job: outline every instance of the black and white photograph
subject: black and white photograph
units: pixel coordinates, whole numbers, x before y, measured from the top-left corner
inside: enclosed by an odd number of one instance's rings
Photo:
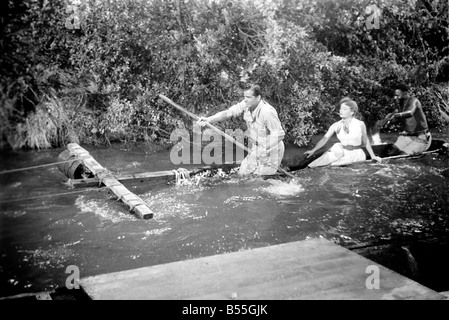
[[[289,317],[300,309],[299,300],[449,300],[449,4],[447,0],[3,0],[0,8],[0,305],[39,300],[146,300],[150,307],[148,316],[158,309],[172,319],[191,317],[226,318],[230,317],[275,318]]]

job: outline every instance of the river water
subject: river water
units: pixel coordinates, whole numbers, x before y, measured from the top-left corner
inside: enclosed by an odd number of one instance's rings
[[[153,219],[139,220],[105,188],[71,188],[65,184],[67,177],[53,165],[1,175],[0,222],[0,297],[22,293],[52,290],[64,287],[69,273],[67,266],[77,266],[82,277],[267,246],[317,237],[323,237],[347,248],[368,248],[377,245],[432,239],[445,250],[449,235],[449,179],[447,172],[449,165],[447,155],[432,154],[420,158],[390,161],[380,164],[370,163],[346,167],[307,169],[295,172],[296,181],[289,178],[275,179],[264,179],[257,177],[240,177],[218,171],[189,183],[180,184],[156,178],[153,182],[126,182],[125,186],[144,200],[155,213]],[[171,163],[168,149],[151,154],[145,144],[119,144],[106,148],[83,146],[101,164],[115,174],[139,173],[180,168]],[[0,171],[55,163],[63,148],[37,151],[2,152]],[[449,140],[449,128],[435,134],[434,138]],[[439,254],[447,256],[447,251]]]

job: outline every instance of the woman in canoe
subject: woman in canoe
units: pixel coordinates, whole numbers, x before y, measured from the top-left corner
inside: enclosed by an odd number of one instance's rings
[[[335,133],[340,142],[335,144],[326,152],[320,157],[309,164],[308,167],[316,167],[330,165],[340,166],[366,160],[366,155],[362,147],[364,146],[373,160],[381,162],[381,158],[375,155],[370,144],[367,134],[366,125],[361,121],[355,118],[358,111],[357,103],[349,98],[345,98],[340,101],[340,113],[341,120],[331,125],[328,131],[325,135],[316,145],[313,149],[305,152],[308,158],[325,145]]]

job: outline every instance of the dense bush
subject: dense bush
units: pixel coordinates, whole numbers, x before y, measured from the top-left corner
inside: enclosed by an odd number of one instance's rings
[[[75,141],[85,144],[110,143],[114,141],[144,140],[150,142],[168,141],[169,135],[181,119],[189,126],[191,121],[157,97],[161,93],[198,115],[210,114],[223,109],[240,100],[244,85],[256,82],[263,86],[266,98],[278,111],[289,140],[302,145],[307,143],[312,135],[327,128],[337,118],[336,105],[341,97],[349,95],[358,102],[362,119],[370,126],[387,113],[392,103],[391,86],[398,81],[406,81],[423,104],[431,127],[448,124],[447,92],[448,44],[447,3],[442,1],[410,0],[384,1],[377,3],[380,14],[363,0],[320,1],[304,0],[223,1],[215,0],[130,0],[16,1],[3,2],[3,17],[0,21],[1,34],[0,87],[0,147],[19,147],[45,148]],[[233,119],[219,125],[223,128],[245,128],[242,119]],[[366,23],[374,18],[380,23],[377,27]]]

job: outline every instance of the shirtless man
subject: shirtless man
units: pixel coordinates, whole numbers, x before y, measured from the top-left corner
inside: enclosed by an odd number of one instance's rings
[[[427,150],[430,146],[432,138],[428,128],[427,121],[420,102],[417,98],[409,95],[409,88],[403,84],[397,84],[395,88],[394,98],[398,105],[398,109],[386,116],[385,120],[395,120],[400,119],[402,122],[404,131],[399,133],[399,136],[394,144],[395,147],[402,153],[408,154],[408,155],[421,153]]]

